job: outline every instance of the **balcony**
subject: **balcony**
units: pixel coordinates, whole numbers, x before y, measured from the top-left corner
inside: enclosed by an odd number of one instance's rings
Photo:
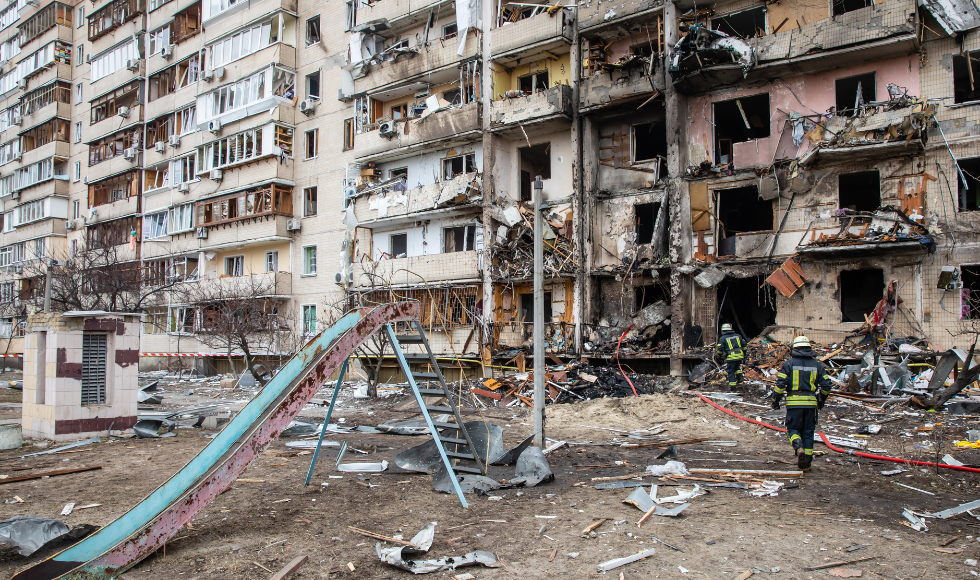
[[[592,32],[599,28],[615,26],[631,18],[653,12],[659,12],[666,3],[662,0],[619,0],[615,4],[594,2],[578,6],[578,14],[579,28],[581,32]]]
[[[460,61],[480,53],[480,44],[477,35],[468,34],[462,57],[457,55],[457,38],[435,40],[421,48],[418,54],[403,55],[372,65],[367,75],[354,81],[354,94],[376,92],[416,81],[423,81],[426,75],[444,71],[449,73],[449,80],[460,77],[456,67]]]
[[[446,208],[477,207],[473,205],[481,198],[481,175],[477,173],[463,173],[451,179],[405,191],[398,191],[388,187],[371,192],[361,194],[354,199],[355,218],[362,224],[383,220],[392,221],[409,216],[413,219],[419,218],[421,213]],[[387,198],[386,202],[378,202],[379,198]],[[459,200],[460,195],[466,196],[464,200]]]
[[[146,104],[146,120],[152,120],[181,108],[188,106],[197,102],[197,92],[199,83],[191,83],[186,86],[179,89],[173,93],[158,98]]]
[[[71,104],[55,101],[29,114],[24,116],[24,126],[33,126],[56,117],[67,119],[72,119],[71,108]]]
[[[36,51],[47,44],[56,40],[60,40],[69,44],[73,44],[72,29],[70,26],[59,25],[57,24],[26,44],[20,47],[20,53],[12,59],[14,62]]]
[[[21,167],[23,167],[46,158],[54,157],[58,160],[65,160],[69,158],[70,145],[68,142],[60,141],[53,141],[29,151],[23,153],[20,163]]]
[[[26,90],[29,91],[55,81],[59,79],[67,81],[71,81],[72,77],[72,65],[60,63],[56,63],[41,69],[41,71],[29,77],[27,81],[28,86]],[[16,93],[19,96],[23,96],[24,92]]]
[[[842,60],[867,62],[907,55],[916,50],[916,8],[914,0],[892,0],[886,2],[758,38],[746,42],[753,51],[755,63],[745,70],[742,63],[732,62],[732,51],[725,51],[720,58],[722,63],[700,67],[713,51],[695,51],[682,56],[678,71],[672,72],[675,88],[682,93],[690,95],[713,91],[726,86],[764,84],[777,77],[790,75],[811,74],[840,67]]]
[[[200,240],[201,249],[217,249],[271,242],[292,240],[292,232],[287,230],[287,221],[292,218],[284,215],[265,214],[245,221],[232,222],[226,226],[208,229],[208,238]],[[194,239],[196,233],[193,231],[183,235],[186,238]]]
[[[41,199],[54,195],[68,197],[69,193],[70,185],[67,179],[51,179],[35,185],[19,190],[20,198],[18,203]]]
[[[382,19],[387,21],[390,28],[395,30],[425,23],[431,9],[436,8],[451,10],[452,1],[448,0],[379,0],[368,6],[359,6],[357,18],[359,22],[369,22]]]
[[[88,88],[92,95],[99,96],[103,95],[117,88],[124,86],[136,78],[145,76],[146,68],[145,58],[137,60],[139,64],[136,71],[132,71],[125,67],[98,80],[99,81],[92,82]],[[69,79],[72,77],[65,77],[64,78]]]
[[[289,297],[292,292],[292,274],[288,272],[269,272],[244,276],[210,276],[200,281],[199,284],[216,284],[222,289],[222,295],[231,296],[239,295],[244,290],[262,290],[254,297]]]
[[[646,75],[643,66],[615,72],[602,72],[595,75],[583,77],[580,83],[580,112],[584,113],[607,106],[618,104],[642,97],[648,97],[655,90],[664,91],[665,87],[660,74]]]
[[[16,227],[14,231],[3,233],[3,243],[6,245],[36,238],[54,235],[65,235],[66,231],[66,220],[63,218],[47,218]]]
[[[143,105],[138,105],[130,108],[130,116],[124,119],[117,114],[109,116],[102,120],[94,124],[90,125],[84,121],[92,118],[88,113],[84,114],[82,126],[84,134],[82,142],[87,142],[95,140],[103,136],[109,135],[134,124],[142,123],[145,119]]]
[[[137,148],[137,153],[134,159],[130,160],[125,159],[122,155],[118,155],[94,165],[88,166],[85,172],[89,185],[109,177],[125,173],[139,169],[140,165],[140,156],[142,153],[142,148]],[[83,166],[87,163],[83,160]]]
[[[532,136],[560,131],[570,127],[573,109],[573,92],[571,86],[559,85],[527,96],[492,101],[490,111],[491,118],[490,122],[491,132],[510,139],[524,139],[524,135]]]
[[[199,53],[201,50],[196,38],[190,37],[175,45],[173,55],[169,58],[164,58],[159,51],[148,58],[147,70],[152,74],[167,68],[192,56]]]
[[[393,259],[353,264],[353,289],[366,289],[371,287],[372,280],[376,281],[378,275],[392,285],[412,285],[422,283],[422,278],[408,271],[421,273],[428,282],[452,281],[456,284],[466,280],[474,281],[481,278],[479,256],[476,250]],[[374,276],[363,275],[366,271]]]
[[[547,59],[546,51],[556,54],[569,53],[572,37],[572,32],[575,25],[574,16],[569,11],[561,10],[553,15],[544,13],[493,29],[491,33],[492,60],[509,67],[521,63],[524,58],[533,53]]]
[[[89,209],[89,212],[83,217],[86,217],[88,226],[109,221],[139,213],[139,196],[132,195],[128,197],[114,202],[102,204]],[[93,208],[96,214],[94,218],[90,216]]]
[[[394,122],[395,131],[393,135],[382,136],[379,130],[357,135],[355,139],[355,148],[358,162],[389,160],[417,153],[422,149],[443,148],[475,141],[481,137],[481,103],[470,103],[462,106],[438,111],[421,120],[415,119]]]
[[[217,14],[210,13],[210,8],[206,2],[202,4],[202,22],[209,38],[217,38],[239,27],[246,25],[258,15],[270,14],[277,10],[284,10],[295,14],[297,10],[297,0],[262,0],[247,2],[241,0],[229,8]],[[326,20],[323,25],[328,26]],[[173,13],[177,12],[176,8]]]

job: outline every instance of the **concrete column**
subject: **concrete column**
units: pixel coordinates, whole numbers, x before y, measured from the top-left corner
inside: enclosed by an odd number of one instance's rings
[[[490,258],[487,249],[496,236],[496,228],[491,217],[490,208],[495,198],[493,168],[495,161],[494,140],[489,130],[491,118],[490,113],[490,103],[493,97],[492,77],[489,59],[491,52],[490,31],[495,22],[494,14],[496,3],[484,1],[482,5],[483,30],[481,34],[481,52],[483,56],[481,64],[481,89],[482,125],[483,131],[482,140],[483,156],[482,195],[483,202],[482,216],[484,227],[483,261],[484,268],[483,281],[483,316],[485,321],[492,321],[494,300],[493,295],[493,284],[488,273],[490,269]],[[479,345],[481,361],[483,357],[482,349],[489,344],[489,336],[484,336]]]
[[[581,121],[579,113],[581,70],[581,44],[579,35],[578,8],[565,13],[575,20],[572,30],[572,39],[570,57],[572,88],[572,121],[570,137],[570,144],[573,155],[573,222],[575,226],[574,238],[575,248],[575,260],[580,265],[576,270],[574,289],[574,299],[575,347],[577,352],[583,352],[582,324],[586,321],[589,306],[588,293],[588,271],[585,264],[585,249],[584,245],[586,226],[585,198],[587,194],[583,186],[583,161],[586,155],[590,155],[594,152],[583,148],[583,142],[581,136]]]

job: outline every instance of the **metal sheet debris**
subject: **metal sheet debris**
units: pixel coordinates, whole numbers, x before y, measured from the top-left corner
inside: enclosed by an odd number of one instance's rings
[[[630,556],[615,559],[599,564],[599,570],[605,572],[631,563],[654,555],[656,550],[652,548]]]
[[[555,477],[541,449],[537,447],[528,447],[521,454],[517,461],[515,476],[511,483],[523,481],[526,486],[531,487],[536,486],[541,483],[547,483],[553,481]]]
[[[417,560],[411,558],[427,553],[433,542],[436,522],[431,522],[425,526],[412,538],[411,543],[419,548],[401,546],[390,548],[383,548],[380,542],[376,544],[376,552],[381,561],[392,566],[417,574],[423,574],[455,569],[466,566],[481,565],[488,567],[498,567],[496,555],[488,551],[479,550],[468,553],[460,557],[448,557],[439,559]]]
[[[69,532],[69,527],[59,520],[49,519],[33,516],[16,516],[8,520],[0,521],[0,543],[5,543],[15,547],[18,553],[23,556],[29,556],[50,540],[60,537]]]

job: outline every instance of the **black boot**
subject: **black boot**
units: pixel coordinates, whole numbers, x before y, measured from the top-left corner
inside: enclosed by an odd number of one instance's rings
[[[798,450],[797,456],[799,457],[797,462],[798,466],[802,471],[806,472],[810,470],[812,462],[812,455],[808,455],[801,450]]]

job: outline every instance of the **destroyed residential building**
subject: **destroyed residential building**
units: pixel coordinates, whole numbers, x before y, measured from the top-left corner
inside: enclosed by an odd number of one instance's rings
[[[227,370],[228,356],[199,340],[209,322],[180,288],[205,284],[232,286],[246,277],[262,285],[270,322],[285,336],[260,354],[275,359],[292,351],[286,333],[305,341],[346,308],[403,298],[420,300],[435,350],[474,372],[531,351],[533,224],[544,220],[546,349],[557,358],[631,359],[633,367],[682,375],[704,356],[724,322],[746,334],[785,340],[796,332],[832,344],[885,322],[891,338],[924,339],[943,349],[957,344],[949,335],[975,318],[980,281],[973,213],[980,207],[976,42],[968,33],[980,24],[980,14],[971,3],[848,2],[819,6],[797,2],[753,6],[732,2],[694,4],[644,0],[563,6],[541,3],[356,0],[329,6],[295,1],[212,4],[115,1],[85,10],[61,3],[7,7],[0,41],[4,70],[0,116],[0,190],[4,224],[0,246],[0,327],[10,353],[22,353],[24,324],[44,290],[36,266],[90,244],[115,247],[123,268],[140,268],[148,286],[174,286],[143,306],[140,363],[153,369],[182,359],[206,371]],[[530,206],[537,177],[547,206],[539,217]],[[899,298],[896,308],[878,309],[890,287]]]

